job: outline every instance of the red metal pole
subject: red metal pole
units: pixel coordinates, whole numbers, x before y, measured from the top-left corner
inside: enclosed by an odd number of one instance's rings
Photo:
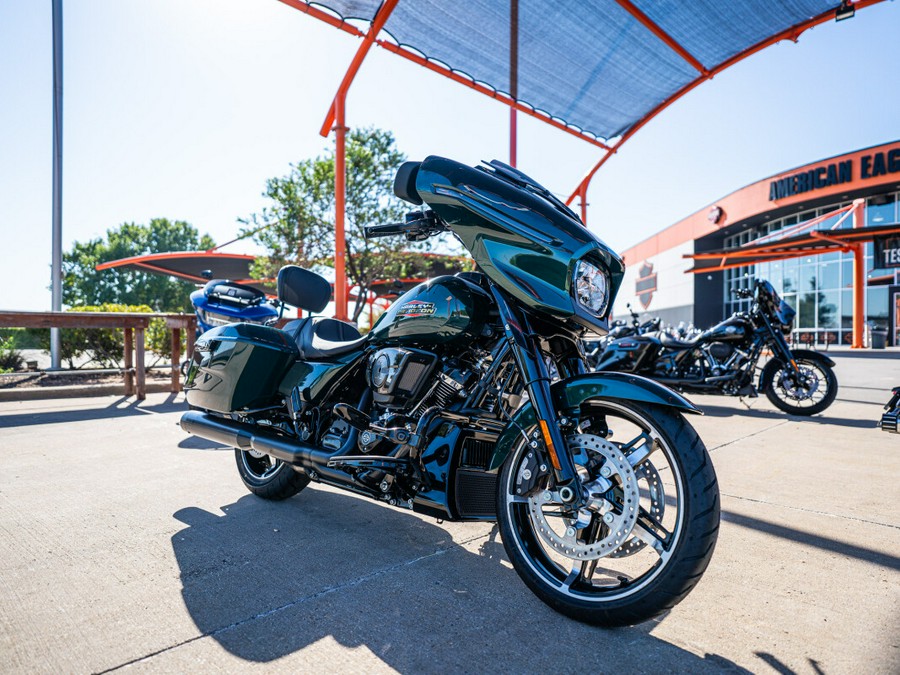
[[[345,106],[347,93],[352,82],[362,63],[380,31],[399,0],[384,0],[350,65],[339,87],[320,132],[321,136],[327,136],[330,130],[334,129],[336,143],[335,160],[335,318],[347,321],[348,291],[346,273],[345,204],[346,198],[346,167],[345,163],[346,139]]]
[[[586,199],[587,189],[587,182],[581,186],[581,188],[579,193],[580,197],[580,205],[581,217],[582,223],[586,225],[587,219],[587,203]]]
[[[347,308],[348,304],[348,292],[346,274],[345,208],[346,190],[345,144],[347,128],[345,124],[345,100],[346,92],[340,90],[334,100],[335,122],[334,128],[336,145],[335,157],[335,318],[344,321],[348,320]]]
[[[515,108],[510,108],[510,150],[509,154],[510,158],[509,165],[516,168],[517,162],[517,112]]]
[[[863,340],[865,316],[865,294],[866,286],[865,243],[858,243],[853,246],[853,297],[852,348],[857,349],[864,347]],[[865,202],[861,199],[853,201],[853,228],[863,227],[865,223]]]
[[[368,31],[365,35],[340,85],[337,93],[320,131],[321,136],[327,136],[332,126],[337,120],[337,107],[339,98],[345,98],[351,84],[370,49],[375,42],[376,37],[386,22],[399,0],[385,0],[373,20]]]

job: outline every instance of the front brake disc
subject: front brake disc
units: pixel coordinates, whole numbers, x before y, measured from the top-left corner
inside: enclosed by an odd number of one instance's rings
[[[806,400],[812,397],[818,389],[819,385],[819,379],[816,373],[812,369],[802,367],[798,369],[799,377],[796,377],[787,371],[782,371],[778,385],[792,398],[796,400]]]
[[[605,536],[589,543],[578,539],[577,514],[566,514],[562,503],[555,501],[550,491],[540,491],[528,498],[528,509],[535,531],[542,541],[560,554],[570,558],[585,560],[597,559],[611,554],[628,541],[639,514],[639,478],[620,448],[600,436],[589,434],[576,434],[567,438],[567,443],[574,456],[585,455],[592,457],[600,456],[604,460],[602,466],[611,468],[610,475],[605,477],[620,490],[619,501],[603,511]],[[601,499],[593,499],[591,507],[593,511],[599,509],[595,505],[605,501]]]

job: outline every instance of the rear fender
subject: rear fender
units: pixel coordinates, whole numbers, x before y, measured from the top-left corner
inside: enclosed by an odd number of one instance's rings
[[[764,392],[771,383],[776,373],[780,371],[783,365],[782,360],[776,357],[767,362],[760,375],[758,391]],[[811,350],[801,349],[791,350],[794,359],[805,359],[813,361],[818,361],[831,368],[836,365],[834,361],[822,353]]]
[[[703,414],[701,410],[681,395],[654,381],[634,374],[610,372],[596,372],[558,381],[550,386],[555,411],[561,415],[577,415],[583,403],[592,400],[612,400],[635,401],[673,408],[683,413]],[[497,440],[490,466],[491,470],[500,468],[524,430],[538,424],[531,402],[527,402],[516,411],[510,422]]]

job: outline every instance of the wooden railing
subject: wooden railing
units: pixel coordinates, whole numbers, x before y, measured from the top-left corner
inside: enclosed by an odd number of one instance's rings
[[[164,319],[167,327],[171,332],[172,365],[171,370],[171,392],[181,391],[180,363],[181,359],[181,331],[186,330],[187,356],[192,355],[196,329],[196,316],[191,314],[142,313],[92,312],[16,312],[0,311],[0,327],[35,328],[118,328],[124,330],[123,374],[126,396],[136,395],[138,399],[146,399],[145,332],[152,319]]]

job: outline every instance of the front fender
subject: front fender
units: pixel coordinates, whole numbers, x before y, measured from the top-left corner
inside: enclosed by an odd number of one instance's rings
[[[700,410],[684,397],[665,386],[654,381],[634,374],[611,372],[595,372],[557,381],[550,386],[555,411],[560,414],[575,414],[583,402],[594,399],[636,401],[674,408],[684,413],[703,414]],[[512,420],[503,431],[496,443],[490,466],[491,470],[500,468],[523,430],[537,423],[531,402],[527,402],[514,413]]]
[[[782,360],[774,356],[765,366],[760,375],[758,391],[764,392],[768,387],[777,372],[780,371]],[[827,356],[817,351],[804,349],[791,350],[791,353],[795,360],[800,359],[806,359],[816,361],[820,361],[832,369],[837,364]]]

